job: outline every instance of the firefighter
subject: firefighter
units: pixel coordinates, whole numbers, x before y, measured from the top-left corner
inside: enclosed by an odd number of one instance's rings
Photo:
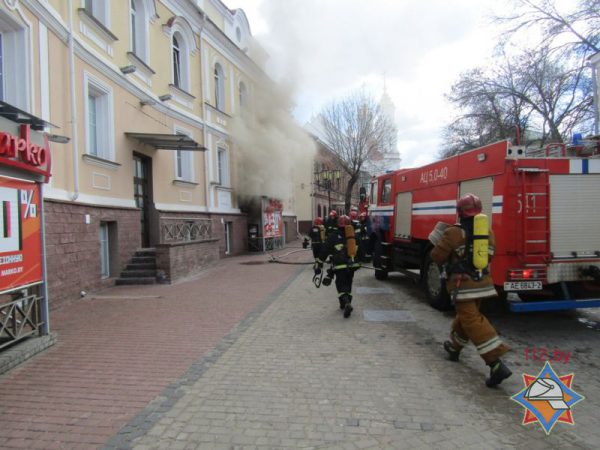
[[[352,209],[350,213],[350,217],[351,223],[355,230],[355,233],[358,228],[359,228],[358,213],[356,210]]]
[[[482,207],[480,199],[472,194],[466,194],[457,201],[457,209],[459,223],[446,228],[431,252],[431,259],[439,264],[446,263],[448,277],[446,285],[455,306],[456,316],[451,326],[450,340],[444,342],[443,346],[451,361],[458,361],[461,350],[470,340],[474,343],[481,357],[490,369],[490,375],[486,380],[486,386],[491,387],[496,386],[513,373],[499,358],[510,349],[501,341],[492,325],[479,310],[482,299],[497,296],[492,279],[487,268],[479,271],[474,268],[472,254],[474,217],[481,213]],[[488,251],[489,257],[493,256],[495,240],[492,230],[485,226],[489,230],[488,243]]]
[[[351,306],[352,296],[351,292],[354,273],[360,266],[356,259],[356,243],[350,218],[345,215],[341,215],[337,221],[337,227],[335,232],[330,233],[327,237],[318,260],[318,266],[315,272],[321,269],[324,261],[331,256],[332,271],[327,273],[327,279],[334,277],[339,301],[339,307],[343,312],[344,318],[350,317],[353,307]],[[323,284],[328,285],[325,278]]]
[[[360,232],[357,238],[357,242],[359,249],[359,255],[361,255],[360,261],[367,262],[371,261],[372,255],[372,244],[369,231],[370,228],[368,220],[368,216],[366,212],[359,213],[359,224]]]
[[[314,221],[314,223],[309,233],[311,247],[315,261],[317,261],[322,249],[323,243],[325,239],[325,229],[322,217],[317,217]]]
[[[325,224],[326,235],[328,236],[329,234],[334,233],[337,231],[337,225],[338,215],[336,210],[331,210],[329,213],[328,218]]]

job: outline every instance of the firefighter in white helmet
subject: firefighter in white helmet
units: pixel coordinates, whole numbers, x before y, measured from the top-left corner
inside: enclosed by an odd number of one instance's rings
[[[482,206],[480,199],[472,194],[466,194],[457,201],[458,224],[446,228],[430,253],[432,260],[440,264],[446,263],[448,275],[446,286],[455,306],[456,316],[452,324],[450,340],[444,342],[444,348],[452,361],[458,361],[461,350],[469,341],[473,342],[482,358],[490,368],[490,375],[485,384],[489,387],[496,386],[512,374],[510,370],[499,358],[510,349],[498,336],[495,329],[479,310],[482,299],[497,296],[492,279],[486,267],[494,251],[495,237],[485,221],[484,236],[474,234],[474,217],[487,219],[481,214]],[[476,250],[474,258],[473,245],[479,240],[484,239],[486,246],[484,251],[485,263],[481,264],[481,256]]]

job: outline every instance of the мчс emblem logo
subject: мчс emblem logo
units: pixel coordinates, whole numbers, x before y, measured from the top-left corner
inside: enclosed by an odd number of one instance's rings
[[[527,425],[531,423],[539,422],[547,435],[557,422],[561,422],[574,425],[572,406],[585,398],[573,390],[572,386],[574,375],[573,373],[563,376],[558,376],[551,367],[550,363],[546,362],[540,373],[536,376],[522,374],[525,388],[510,398],[526,409],[522,424]]]

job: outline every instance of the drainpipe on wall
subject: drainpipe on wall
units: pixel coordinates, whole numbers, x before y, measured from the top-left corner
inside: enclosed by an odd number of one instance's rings
[[[69,16],[69,61],[70,83],[71,109],[71,123],[73,171],[74,182],[73,193],[70,200],[75,201],[79,196],[79,182],[78,159],[78,146],[77,123],[77,119],[75,79],[74,41],[73,26],[73,7],[72,0],[68,0]]]
[[[600,117],[599,103],[598,94],[598,83],[600,82],[597,77],[596,64],[591,63],[592,72],[593,88],[593,99],[594,121],[594,135],[598,135],[600,133],[600,129],[599,125]]]
[[[210,215],[210,209],[211,205],[210,198],[211,197],[210,190],[210,161],[209,152],[211,151],[208,144],[208,135],[206,125],[206,117],[205,94],[206,96],[205,84],[209,81],[205,80],[206,69],[205,67],[203,77],[203,82],[201,86],[202,90],[202,103],[203,135],[204,145],[207,149],[204,153],[205,179],[205,200],[207,211]],[[204,31],[203,29],[206,18],[204,12],[200,11],[200,15],[202,20],[202,25],[200,31],[200,51],[201,67],[206,66],[203,63],[204,54],[203,43]]]

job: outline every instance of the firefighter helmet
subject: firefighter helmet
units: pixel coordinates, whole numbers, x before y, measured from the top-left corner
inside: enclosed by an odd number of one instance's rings
[[[350,213],[350,219],[353,220],[357,220],[358,216],[358,212],[356,210],[352,210]]]
[[[337,218],[338,215],[336,210],[331,210],[329,213],[329,217],[332,218]]]
[[[351,224],[351,222],[350,218],[346,215],[343,215],[339,217],[337,225],[338,225],[338,227],[342,228],[346,226]]]
[[[480,199],[475,194],[467,193],[458,200],[457,205],[457,212],[459,216],[464,218],[473,217],[482,212],[482,204]]]
[[[321,217],[316,217],[314,221],[314,225],[320,226],[318,225],[323,225],[323,218]]]

